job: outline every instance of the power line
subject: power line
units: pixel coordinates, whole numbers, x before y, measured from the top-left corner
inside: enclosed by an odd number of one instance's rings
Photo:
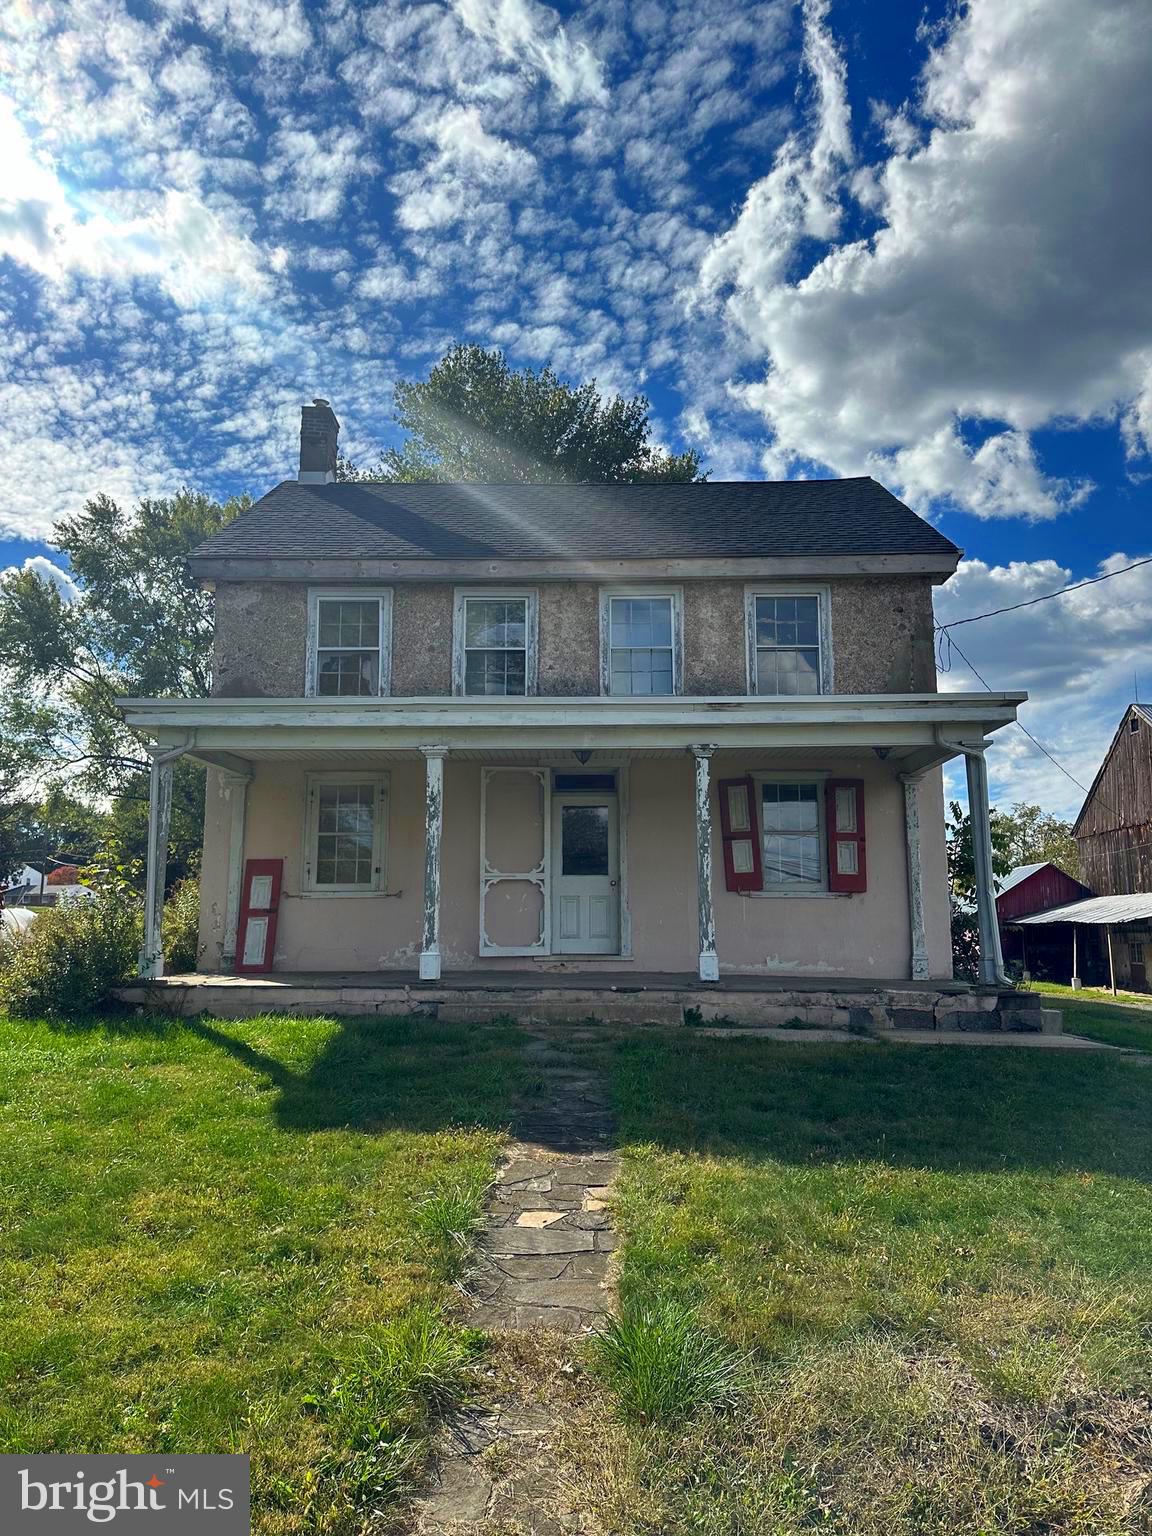
[[[1091,792],[1016,718],[1013,722],[1033,745],[1086,796]],[[991,686],[950,635],[945,632],[949,626],[937,626],[938,631],[943,634],[948,647],[957,653],[987,691],[992,692]],[[1101,798],[1101,803],[1114,814],[1118,814],[1112,806]],[[944,666],[941,670],[950,671],[950,666]],[[1141,563],[1152,563],[1152,556],[1149,562]]]
[[[991,617],[1015,611],[1063,596],[1075,591],[1104,581],[1152,563],[1152,556],[1148,556],[1120,569],[1076,583],[1049,594],[937,626],[940,630],[945,631]]]

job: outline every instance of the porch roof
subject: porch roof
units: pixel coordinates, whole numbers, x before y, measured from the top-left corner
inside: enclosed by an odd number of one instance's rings
[[[859,754],[877,749],[903,772],[919,772],[956,754],[955,741],[978,746],[986,735],[1013,721],[1026,693],[831,695],[792,698],[743,696],[477,698],[473,697],[120,699],[118,703],[127,723],[165,748],[183,746],[193,757],[228,767],[233,762],[325,752],[416,755],[433,744],[452,752],[500,755],[575,751],[673,753],[707,742],[717,749],[796,754],[796,750]]]

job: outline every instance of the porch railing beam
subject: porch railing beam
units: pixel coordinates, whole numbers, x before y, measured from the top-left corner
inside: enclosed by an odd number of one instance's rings
[[[719,973],[712,885],[712,828],[710,786],[710,758],[716,749],[715,744],[695,744],[690,749],[695,760],[695,811],[698,893],[699,960],[698,973],[700,981],[713,982],[719,981]]]
[[[421,748],[426,764],[426,830],[423,932],[419,969],[420,980],[438,980],[441,975],[441,957],[439,940],[441,895],[441,853],[443,818],[443,771],[447,748],[440,746],[426,746]]]

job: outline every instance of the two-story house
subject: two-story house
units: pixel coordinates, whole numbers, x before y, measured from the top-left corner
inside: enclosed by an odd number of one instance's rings
[[[738,977],[942,981],[952,976],[940,764],[962,753],[967,764],[984,896],[985,982],[1001,980],[987,821],[986,736],[1012,720],[1024,694],[936,692],[932,592],[954,572],[961,551],[872,479],[649,485],[337,484],[337,420],[326,401],[303,408],[299,478],[277,486],[191,556],[191,570],[216,593],[212,698],[123,700],[126,719],[155,742],[150,893],[144,975],[162,973],[159,931],[171,762],[185,752],[209,765],[202,879],[202,967],[206,972],[407,974],[433,985],[446,973],[578,973],[710,983]]]

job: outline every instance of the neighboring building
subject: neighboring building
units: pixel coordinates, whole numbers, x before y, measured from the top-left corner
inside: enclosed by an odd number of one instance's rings
[[[1094,892],[1102,896],[1127,895],[1152,892],[1152,711],[1137,702],[1127,708],[1072,830],[1079,849],[1081,875]]]
[[[416,972],[428,983],[448,972],[614,972],[625,990],[633,976],[943,979],[952,976],[941,763],[965,755],[976,836],[985,981],[1001,977],[987,821],[986,736],[1014,719],[1023,693],[936,692],[931,593],[955,571],[961,551],[873,480],[616,485],[334,484],[338,422],[325,401],[303,410],[299,481],[281,483],[191,556],[191,571],[216,592],[212,698],[121,700],[127,721],[154,740],[146,976],[161,975],[159,927],[173,759],[187,752],[209,766],[202,878],[201,965],[208,971]]]
[[[42,905],[46,882],[45,874],[33,867],[25,865],[11,876],[2,893],[4,905]]]
[[[1073,986],[1082,981],[1139,991],[1149,990],[1149,962],[1152,957],[1152,711],[1137,703],[1127,708],[1073,828],[1082,873],[1089,889],[1087,900],[1077,900],[1040,913],[1016,914],[1019,936],[1028,953],[1070,951],[1068,965]]]
[[[1005,964],[1037,978],[1066,983],[1073,973],[1071,929],[1064,925],[1030,929],[1026,937],[1023,929],[1014,925],[1020,918],[1062,907],[1090,896],[1092,892],[1051,861],[1042,861],[1016,867],[999,884],[996,907]],[[1079,956],[1082,962],[1089,958],[1086,948]],[[1087,977],[1088,973],[1081,963],[1080,974]]]

